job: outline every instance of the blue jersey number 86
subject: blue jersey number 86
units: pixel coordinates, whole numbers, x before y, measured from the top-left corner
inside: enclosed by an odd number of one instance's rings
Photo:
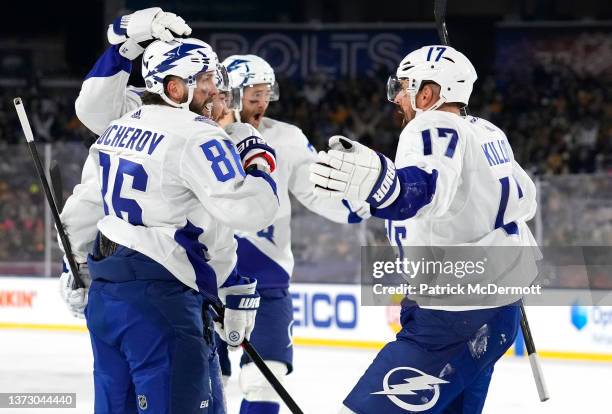
[[[225,182],[235,177],[236,175],[236,170],[242,177],[246,175],[243,169],[240,158],[233,144],[228,140],[224,140],[225,147],[227,148],[231,155],[233,162],[227,157],[227,152],[221,143],[216,140],[210,140],[200,146],[207,160],[211,162],[211,168],[216,178],[221,182]]]

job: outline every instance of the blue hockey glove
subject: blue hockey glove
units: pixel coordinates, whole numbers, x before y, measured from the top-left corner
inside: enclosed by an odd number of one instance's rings
[[[246,171],[250,168],[255,168],[270,174],[276,169],[275,150],[269,146],[258,131],[251,124],[235,122],[227,126],[225,130],[235,144],[240,155],[244,170]]]

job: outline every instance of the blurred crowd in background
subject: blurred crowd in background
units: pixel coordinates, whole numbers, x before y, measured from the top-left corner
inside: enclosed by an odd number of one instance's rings
[[[526,79],[514,78],[498,82],[493,75],[484,75],[477,83],[471,100],[470,113],[490,120],[506,132],[518,162],[534,175],[549,175],[587,173],[612,173],[612,75],[598,76],[577,73],[567,66],[555,65],[533,67],[532,75]],[[393,157],[402,121],[394,105],[386,100],[385,88],[386,77],[338,81],[330,81],[315,77],[299,87],[290,82],[281,83],[281,103],[270,105],[270,116],[291,122],[301,127],[316,147],[324,147],[328,136],[340,134],[359,141]]]
[[[606,173],[612,171],[612,77],[611,72],[595,73],[577,70],[573,64],[556,61],[534,63],[527,74],[481,74],[471,98],[470,113],[490,120],[506,132],[518,162],[535,175],[550,175],[584,173]],[[392,157],[402,125],[401,117],[393,104],[387,101],[385,86],[389,71],[383,70],[374,77],[334,80],[321,75],[311,77],[300,83],[279,76],[281,100],[270,104],[268,116],[295,124],[301,128],[316,148],[323,148],[331,135],[341,134],[370,146]],[[92,135],[80,122],[74,112],[74,101],[78,93],[78,87],[56,89],[37,86],[25,88],[4,88],[0,102],[0,145],[20,143],[21,133],[12,103],[12,97],[20,95],[24,98],[37,139],[41,142],[74,141],[82,142]]]
[[[518,162],[541,182],[541,240],[545,245],[612,244],[612,110],[611,35],[601,37],[573,43],[572,59],[540,57],[522,66],[515,62],[523,71],[503,71],[498,64],[494,73],[481,73],[470,102],[470,114],[491,120],[506,132]],[[52,159],[60,160],[66,182],[66,196],[78,181],[86,153],[83,143],[94,137],[80,122],[74,112],[74,102],[80,89],[78,80],[70,86],[55,87],[45,86],[35,80],[27,82],[28,87],[18,84],[5,86],[0,93],[0,252],[0,262],[42,260],[45,246],[43,196],[29,157],[11,99],[16,96],[23,97],[38,143],[53,143]],[[281,102],[272,102],[266,115],[299,126],[318,150],[324,148],[328,137],[339,133],[393,157],[403,120],[395,106],[386,99],[386,81],[389,74],[386,69],[371,77],[336,80],[320,74],[298,82],[279,76]],[[338,227],[309,235],[313,217],[302,211],[296,211],[294,234],[303,234],[294,238],[297,263],[321,263],[320,254],[331,256],[322,267],[305,266],[313,276],[332,271],[339,278],[352,278],[356,272],[347,263],[358,263],[359,250],[353,251],[340,235],[349,230]],[[362,243],[375,244],[383,241],[385,234],[381,221],[372,220],[361,231]],[[603,63],[593,62],[603,44]],[[513,60],[521,51],[510,51]],[[498,59],[505,60],[507,56],[501,53]],[[322,221],[321,226],[336,226]]]

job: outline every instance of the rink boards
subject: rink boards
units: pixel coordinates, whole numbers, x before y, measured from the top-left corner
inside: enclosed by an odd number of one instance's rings
[[[360,306],[360,288],[356,285],[322,284],[294,284],[291,289],[294,312],[293,339],[296,345],[310,346],[377,349],[387,342],[394,339],[395,332],[399,329],[399,306]],[[577,303],[571,306],[530,306],[527,311],[536,344],[542,357],[582,360],[612,361],[612,306],[581,306]],[[59,296],[59,284],[57,279],[49,279],[18,277],[1,277],[0,282],[0,329],[58,330],[63,331],[86,331],[85,321],[71,317]],[[509,353],[516,355],[525,354],[520,337]]]

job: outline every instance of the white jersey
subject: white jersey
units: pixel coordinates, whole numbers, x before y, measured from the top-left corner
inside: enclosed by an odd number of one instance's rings
[[[294,260],[291,248],[291,209],[289,193],[293,194],[303,205],[312,211],[334,221],[342,223],[357,222],[361,220],[348,203],[336,200],[325,200],[314,197],[313,185],[309,180],[309,165],[317,161],[316,152],[300,129],[292,125],[264,117],[258,129],[266,141],[276,151],[277,169],[272,175],[277,185],[277,192],[280,203],[278,214],[271,225],[238,234],[239,246],[239,272],[258,278],[258,287],[287,287],[294,267]],[[111,120],[117,118],[141,105],[140,89],[127,86],[131,62],[119,54],[116,48],[112,47],[107,50],[87,76],[75,105],[76,113],[83,124],[96,134],[101,134]]]
[[[348,203],[337,200],[326,200],[316,197],[313,192],[314,187],[309,178],[309,166],[317,161],[316,152],[314,148],[300,129],[294,125],[264,117],[258,129],[267,143],[276,150],[277,168],[272,176],[277,184],[280,207],[274,222],[268,227],[255,232],[239,232],[238,271],[257,277],[259,287],[287,287],[294,267],[294,259],[291,247],[291,211],[290,194],[310,210],[335,222],[346,223],[360,220],[351,209]]]
[[[126,87],[130,76],[131,61],[120,55],[116,46],[112,46],[100,57],[83,82],[80,93],[75,103],[75,111],[80,121],[89,129],[97,135],[101,135],[110,122],[141,106],[142,102],[140,97],[145,88]]]
[[[73,246],[75,255],[81,260],[89,253],[98,230],[111,240],[141,253],[161,264],[187,286],[200,291],[205,289],[213,291],[224,282],[236,265],[236,242],[233,236],[235,230],[253,231],[268,225],[276,215],[278,208],[275,186],[272,180],[245,174],[235,147],[226,133],[209,119],[185,110],[162,105],[146,105],[129,112],[109,125],[91,147],[84,167],[82,180],[66,203],[61,217]],[[205,258],[216,273],[216,280],[202,280],[205,273],[200,267]]]
[[[526,222],[534,216],[536,209],[536,191],[534,183],[514,159],[513,152],[504,132],[486,120],[470,116],[465,118],[444,111],[428,111],[420,114],[405,127],[401,134],[395,158],[396,169],[415,166],[431,174],[437,174],[432,200],[419,209],[414,217],[404,220],[386,220],[387,235],[392,245],[405,247],[420,246],[538,246]],[[537,276],[534,260],[529,262],[533,264],[524,276],[531,281]],[[509,304],[520,297],[508,298]],[[514,249],[518,253],[524,249]],[[493,279],[500,275],[490,275]]]

